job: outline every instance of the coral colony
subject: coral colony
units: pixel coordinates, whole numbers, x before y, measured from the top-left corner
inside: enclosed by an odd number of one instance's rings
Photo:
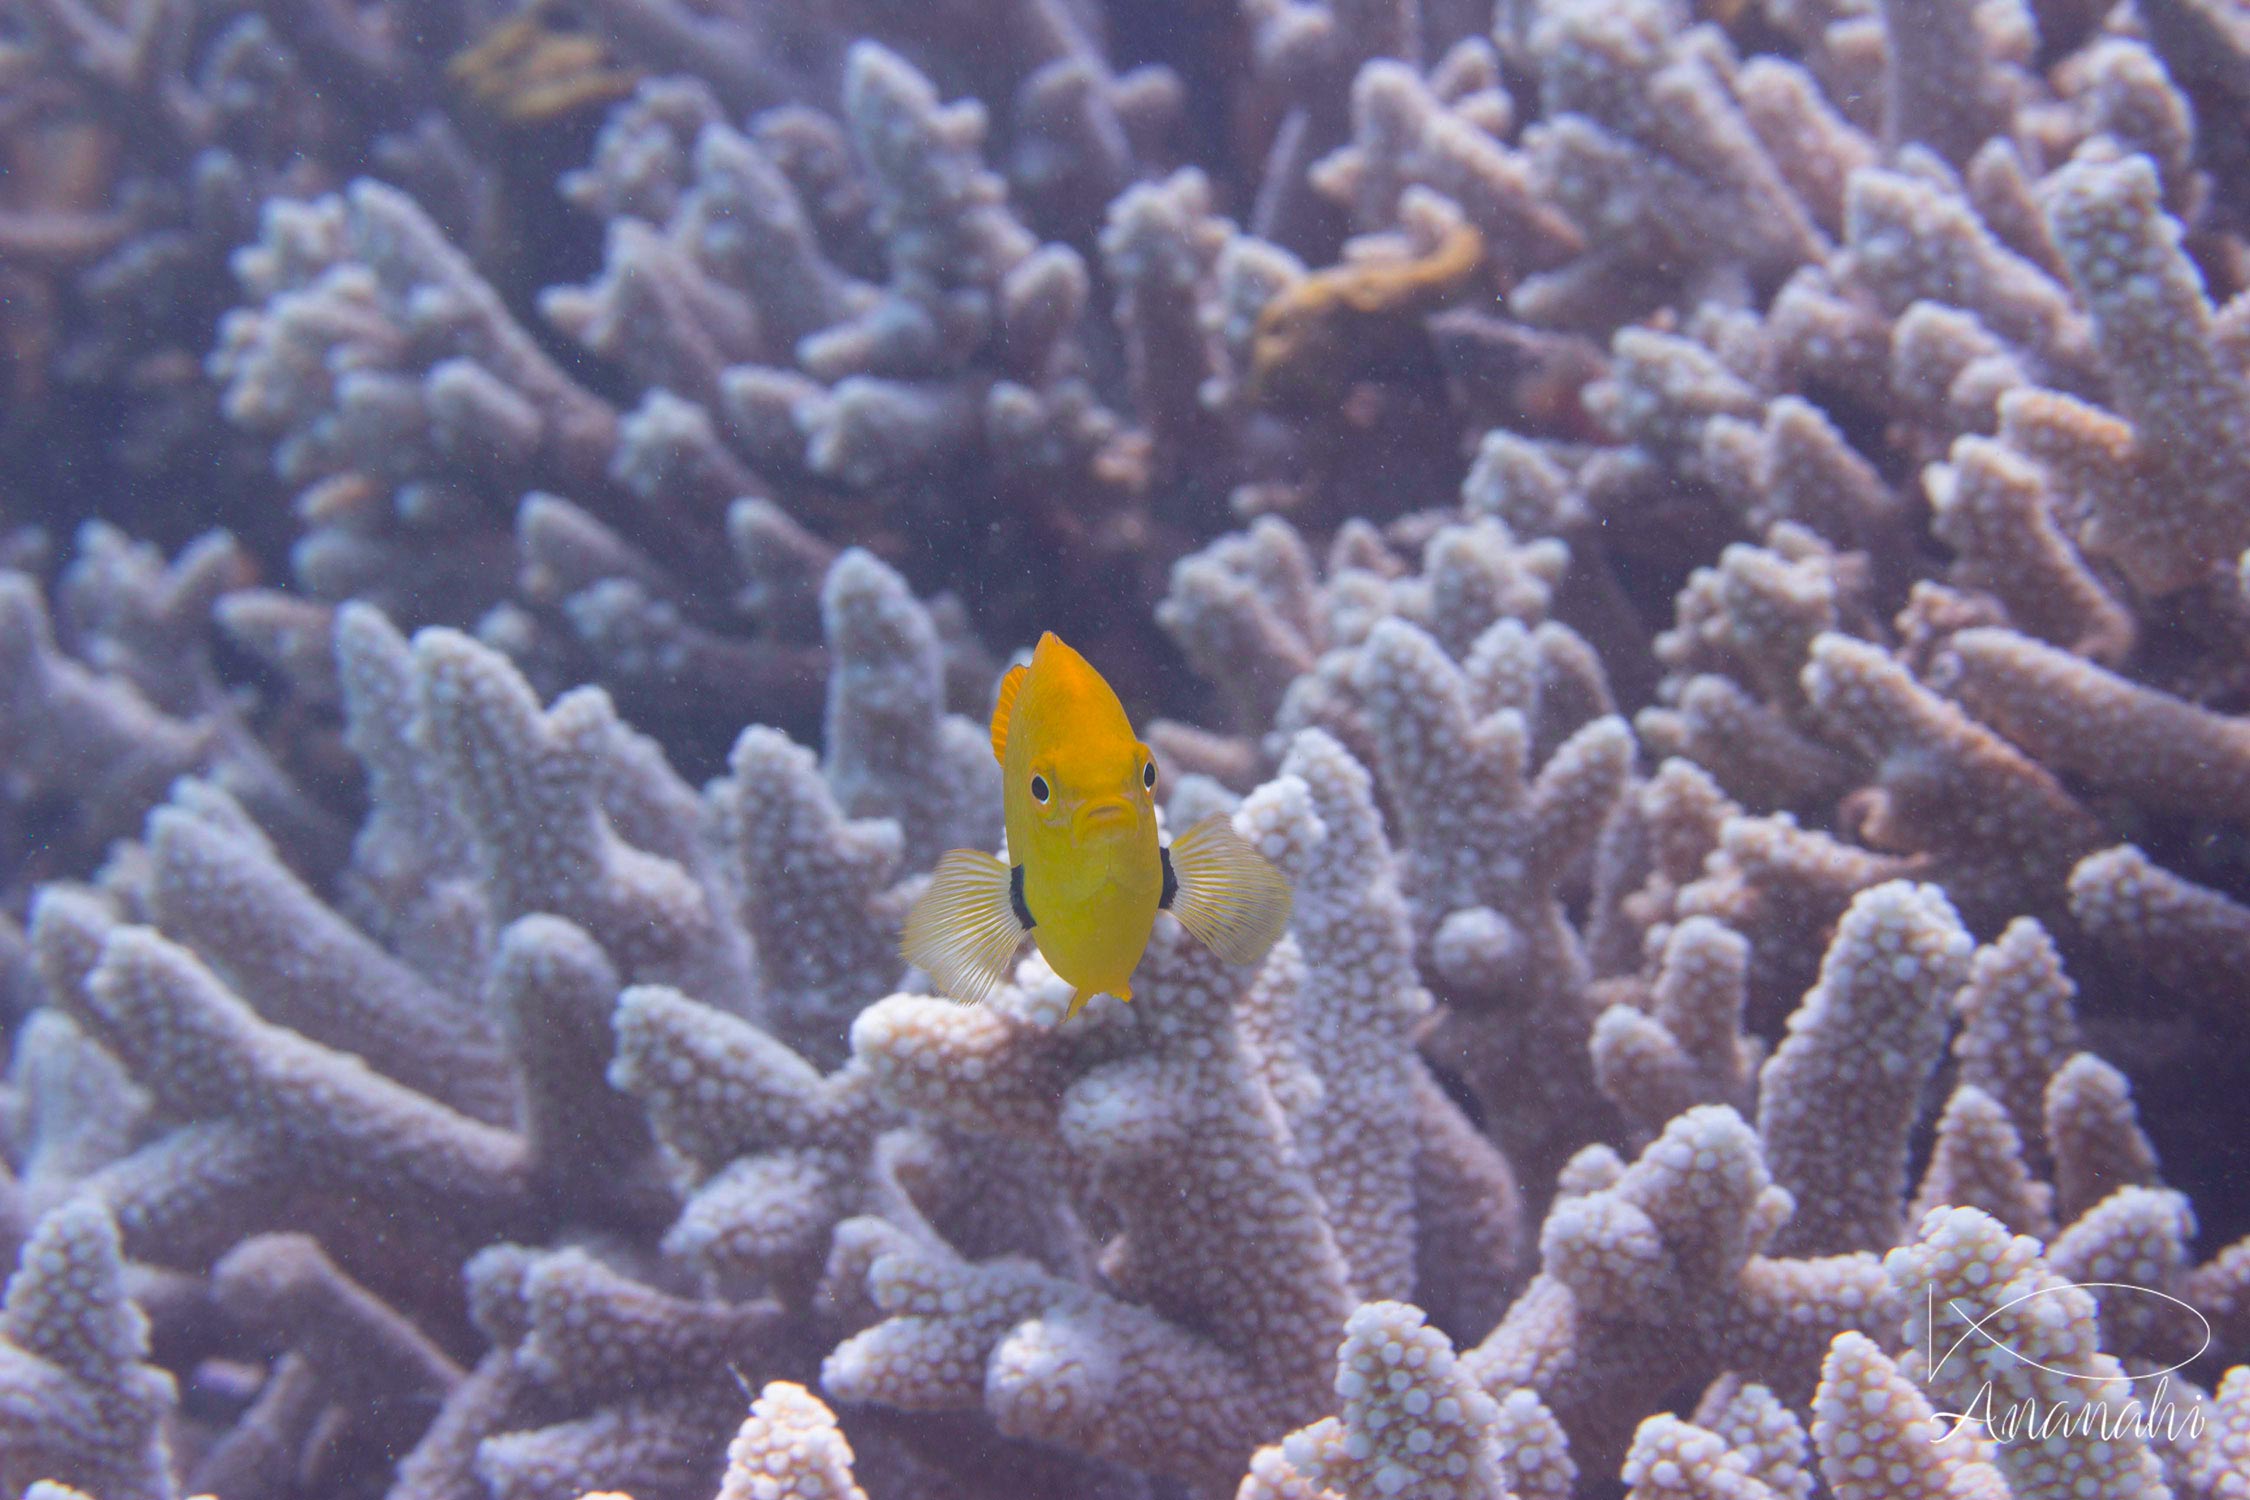
[[[0,0],[0,1268],[0,1498],[272,1500],[2246,1500],[2250,1466],[2250,10],[2231,0],[1105,0]],[[1071,991],[1031,949],[985,1004],[956,1005],[899,957],[903,920],[945,850],[999,848],[1002,789],[986,726],[1001,671],[1051,628],[1099,666],[1157,756],[1167,828],[1218,812],[1289,880],[1294,913],[1260,963],[1232,966],[1160,916],[1131,988],[1065,1019]]]

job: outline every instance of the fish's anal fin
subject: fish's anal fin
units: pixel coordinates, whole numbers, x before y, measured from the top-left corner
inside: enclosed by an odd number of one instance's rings
[[[1008,669],[1000,684],[990,728],[992,746],[996,761],[1005,764],[1005,754],[1009,725],[1016,699],[1027,673],[1026,665],[1018,664]]]
[[[1097,988],[1075,987],[1066,1011],[1065,1020],[1075,1017],[1096,995],[1104,993],[1114,994],[1121,1002],[1130,1003],[1131,990],[1129,985],[1107,990]]]
[[[1170,847],[1160,847],[1162,885],[1158,906],[1160,910],[1171,909],[1178,892],[1178,880],[1173,864]]]
[[[996,856],[976,850],[956,849],[942,856],[928,884],[907,915],[900,951],[907,962],[926,971],[940,992],[966,1003],[978,1003],[1008,978],[1009,965],[1028,929],[1016,916],[1011,867]]]
[[[1214,813],[1199,820],[1172,842],[1165,862],[1174,887],[1168,908],[1196,939],[1230,963],[1249,964],[1262,959],[1287,926],[1293,901],[1288,882],[1281,872],[1237,833],[1228,814]]]

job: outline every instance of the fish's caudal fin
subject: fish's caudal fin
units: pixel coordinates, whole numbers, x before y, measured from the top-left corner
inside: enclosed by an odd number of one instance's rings
[[[1112,993],[1122,1002],[1131,1003],[1131,990],[1129,985],[1106,990],[1095,988],[1079,987],[1075,988],[1066,1010],[1065,1020],[1075,1017],[1097,994]]]
[[[929,884],[915,902],[906,921],[900,949],[906,961],[928,973],[942,993],[969,1004],[981,1001],[1008,977],[1009,964],[1029,928],[1017,918],[1010,867],[998,857],[979,851],[958,848],[941,857]]]
[[[1215,813],[1197,821],[1172,843],[1166,857],[1174,888],[1167,906],[1191,934],[1227,961],[1238,964],[1256,963],[1267,953],[1287,925],[1293,904],[1290,886],[1281,872],[1237,833],[1228,814]]]

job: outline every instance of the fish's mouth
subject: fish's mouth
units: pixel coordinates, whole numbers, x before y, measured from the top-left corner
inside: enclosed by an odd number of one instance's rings
[[[1074,818],[1074,832],[1080,835],[1124,825],[1129,825],[1135,821],[1135,812],[1130,802],[1122,797],[1109,797],[1090,802],[1080,808]]]

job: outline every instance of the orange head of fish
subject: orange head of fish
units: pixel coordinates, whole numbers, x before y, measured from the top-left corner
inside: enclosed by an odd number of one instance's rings
[[[995,749],[1006,777],[1004,793],[1011,850],[1084,844],[1112,834],[1130,832],[1153,818],[1154,757],[1136,736],[1122,703],[1100,672],[1051,631],[1042,636],[1027,669],[1009,675],[994,722]]]

